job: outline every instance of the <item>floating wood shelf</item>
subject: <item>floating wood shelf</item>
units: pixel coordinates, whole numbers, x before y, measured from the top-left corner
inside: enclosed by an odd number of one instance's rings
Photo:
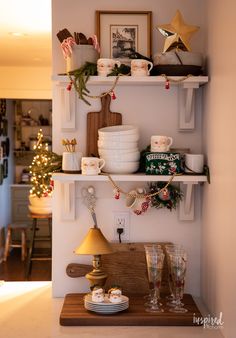
[[[171,85],[178,86],[179,90],[178,89],[179,121],[179,130],[193,130],[195,127],[195,90],[208,82],[208,76],[192,76],[182,81],[183,77],[179,76],[171,76],[168,78],[172,79]],[[60,103],[62,115],[61,122],[62,129],[69,130],[75,130],[76,101],[77,97],[75,90],[73,88],[69,93],[66,89],[69,82],[68,76],[59,75],[57,76],[53,76],[53,81],[55,81],[56,85],[60,87],[58,99]],[[166,79],[162,76],[137,77],[127,76],[121,76],[116,86],[165,86]],[[109,86],[109,88],[114,84],[115,78],[114,76],[107,77],[91,76],[86,84],[89,86]]]
[[[127,310],[114,314],[104,315],[89,311],[84,308],[83,300],[84,294],[68,294],[65,298],[62,310],[60,316],[60,324],[63,326],[196,326],[197,324],[194,318],[200,318],[202,316],[191,295],[187,294],[184,295],[183,301],[188,312],[183,314],[177,314],[169,312],[168,308],[165,304],[165,299],[161,299],[165,312],[156,314],[145,312],[143,295],[131,295],[129,298],[129,307]]]
[[[108,182],[109,178],[105,175],[93,175],[89,176],[78,174],[74,174],[54,173],[52,177],[61,184],[61,195],[62,201],[61,211],[62,209],[61,215],[64,220],[75,220],[75,182]],[[177,182],[181,183],[182,187],[181,187],[184,192],[184,199],[180,203],[180,209],[179,220],[194,220],[194,186],[197,184],[207,182],[207,177],[203,175],[181,175],[174,177],[173,182]],[[170,176],[166,175],[156,175],[134,174],[124,175],[112,174],[111,177],[116,182],[167,182],[170,180]]]

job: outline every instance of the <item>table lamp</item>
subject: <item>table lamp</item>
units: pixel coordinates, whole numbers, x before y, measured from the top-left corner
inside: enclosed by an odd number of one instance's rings
[[[105,283],[108,276],[102,271],[101,264],[101,255],[105,254],[109,254],[114,251],[109,243],[102,233],[100,229],[96,225],[90,229],[80,246],[75,249],[75,254],[82,255],[94,255],[93,262],[93,270],[84,276],[90,281],[91,288],[96,285],[103,287]]]

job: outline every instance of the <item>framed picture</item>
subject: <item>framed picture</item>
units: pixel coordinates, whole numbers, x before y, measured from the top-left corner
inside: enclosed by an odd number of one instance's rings
[[[6,114],[6,99],[0,99],[0,115],[5,116]]]
[[[121,63],[128,64],[130,63],[130,55],[135,52],[149,58],[151,54],[151,23],[152,11],[96,11],[97,31],[97,35],[101,50],[100,57],[103,58],[107,58],[118,59]]]
[[[1,114],[0,116],[0,136],[4,135],[3,134],[3,119]]]
[[[7,119],[2,119],[2,134],[3,136],[7,136],[8,132],[8,123]]]
[[[8,176],[8,159],[4,159],[3,162],[3,178],[7,178]]]
[[[7,156],[6,153],[7,155],[6,142],[5,141],[1,141],[2,155],[3,158]]]
[[[3,164],[0,164],[0,185],[2,185],[3,181]]]
[[[6,147],[6,156],[8,157],[10,153],[10,140],[8,136],[5,141]]]

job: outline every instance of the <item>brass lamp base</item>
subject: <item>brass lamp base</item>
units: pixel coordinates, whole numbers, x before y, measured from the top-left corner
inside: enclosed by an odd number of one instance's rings
[[[95,286],[99,286],[104,287],[106,281],[108,276],[103,271],[99,270],[94,270],[84,276],[89,280],[91,289]]]
[[[85,276],[89,281],[90,283],[90,287],[93,288],[93,287],[98,285],[102,287],[104,286],[108,275],[102,271],[101,266],[101,255],[94,255],[93,262],[93,267],[94,269]]]

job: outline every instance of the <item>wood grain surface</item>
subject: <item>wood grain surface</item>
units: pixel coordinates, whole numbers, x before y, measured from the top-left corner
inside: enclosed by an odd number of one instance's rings
[[[108,290],[111,286],[118,285],[122,288],[123,293],[148,293],[149,287],[147,273],[145,252],[144,245],[149,243],[110,243],[114,250],[114,253],[101,256],[103,270],[109,275],[105,285],[105,289]],[[67,268],[66,271],[69,276],[74,278],[83,276],[88,272],[92,270],[92,266],[75,263],[70,263]],[[161,293],[169,293],[167,264],[165,259],[164,264],[162,280]],[[168,243],[153,243],[156,244],[160,244],[163,246]]]
[[[97,139],[98,141],[98,129],[109,126],[119,125],[122,124],[122,117],[121,113],[111,112],[110,110],[110,106],[111,98],[109,94],[101,98],[101,110],[97,112],[89,112],[87,115],[87,156],[98,156]]]
[[[145,311],[143,295],[129,295],[129,307],[127,310],[113,314],[104,315],[89,311],[84,308],[84,294],[68,294],[65,298],[60,317],[60,324],[64,326],[193,326],[197,325],[192,318],[197,317],[201,317],[201,314],[194,301],[191,295],[187,294],[184,295],[183,301],[188,312],[183,314],[177,314],[169,312],[169,309],[164,298],[162,300],[164,312],[160,313],[149,313]]]

